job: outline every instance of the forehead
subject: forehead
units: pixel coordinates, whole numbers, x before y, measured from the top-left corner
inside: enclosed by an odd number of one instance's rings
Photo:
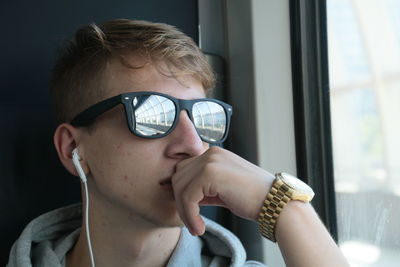
[[[129,55],[131,56],[124,57],[125,64],[118,58],[111,59],[106,66],[105,75],[105,98],[124,93],[142,91],[153,91],[166,94],[183,99],[193,99],[205,97],[204,89],[201,82],[192,76],[188,75],[184,75],[174,76],[167,66],[164,62],[152,63],[140,56]]]

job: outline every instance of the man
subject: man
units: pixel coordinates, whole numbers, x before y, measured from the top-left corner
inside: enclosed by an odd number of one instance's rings
[[[224,149],[209,145],[221,143],[226,137],[232,108],[227,104],[205,97],[214,85],[214,76],[202,53],[190,38],[171,26],[141,21],[114,20],[102,24],[82,27],[56,63],[51,84],[56,110],[60,123],[54,134],[54,143],[60,159],[68,171],[82,179],[83,205],[66,207],[43,215],[29,224],[13,247],[8,266],[98,266],[263,266],[256,262],[246,262],[244,250],[237,238],[217,224],[199,216],[199,205],[216,205],[226,207],[240,217],[260,222],[263,235],[278,243],[288,266],[349,266],[308,202],[312,197],[312,192],[302,191],[295,185],[284,190],[280,183],[289,177],[284,174],[277,177]]]

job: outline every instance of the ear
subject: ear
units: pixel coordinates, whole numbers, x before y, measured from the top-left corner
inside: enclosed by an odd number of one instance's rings
[[[78,147],[79,142],[82,132],[78,129],[71,125],[66,123],[63,123],[58,126],[54,134],[53,141],[60,160],[64,166],[71,174],[75,176],[79,176],[79,175],[73,163],[72,158],[72,152],[74,148]],[[84,150],[78,148],[79,155],[81,159],[80,163],[81,163],[82,168],[86,175],[89,173],[89,169],[84,157]]]

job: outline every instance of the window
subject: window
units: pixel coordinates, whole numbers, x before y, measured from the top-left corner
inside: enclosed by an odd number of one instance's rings
[[[352,266],[398,266],[400,259],[400,197],[400,162],[398,153],[400,149],[400,36],[400,2],[396,0],[327,0],[327,16],[332,139],[336,200],[338,239],[341,248]]]

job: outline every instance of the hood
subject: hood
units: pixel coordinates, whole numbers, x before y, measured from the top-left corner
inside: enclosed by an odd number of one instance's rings
[[[185,226],[182,230],[181,236],[176,248],[171,257],[167,267],[173,267],[192,266],[196,267],[205,266],[244,266],[246,259],[246,253],[239,239],[232,233],[218,224],[204,217],[203,218],[206,224],[206,230],[205,234],[199,237],[192,236]]]
[[[33,266],[50,267],[62,267],[65,255],[72,247],[79,236],[82,219],[82,211],[80,203],[54,210],[44,214],[31,221],[25,228],[13,246],[11,250],[7,267],[29,267]]]
[[[33,266],[50,267],[64,267],[65,256],[74,245],[78,238],[82,221],[82,211],[81,204],[75,204],[46,213],[36,218],[28,224],[12,247],[7,267],[29,267]],[[241,243],[237,237],[227,230],[218,224],[206,218],[203,218],[206,224],[206,232],[202,237],[193,237],[186,228],[182,228],[181,236],[167,266],[171,267],[194,266],[192,267],[217,266],[265,266],[258,263],[252,262],[246,262],[246,253]]]

